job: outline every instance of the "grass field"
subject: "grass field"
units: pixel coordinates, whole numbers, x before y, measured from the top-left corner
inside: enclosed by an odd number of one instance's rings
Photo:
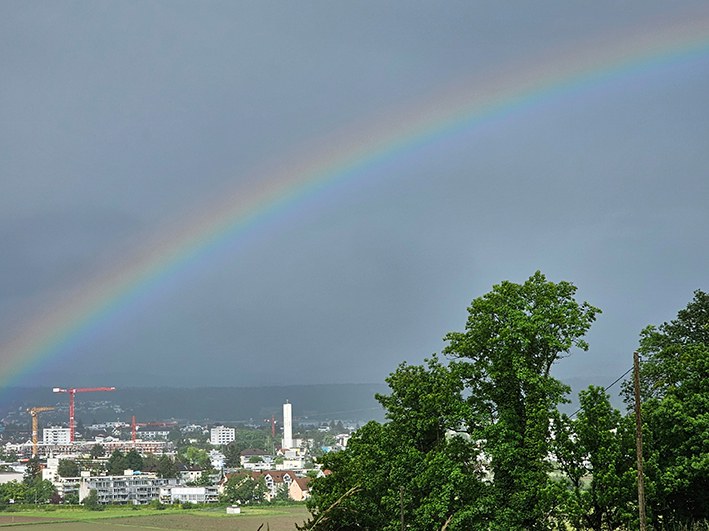
[[[255,531],[262,525],[261,531],[290,531],[295,529],[295,523],[301,523],[308,518],[308,513],[304,506],[286,506],[282,507],[264,507],[244,508],[241,515],[227,515],[224,508],[216,509],[195,509],[185,510],[177,509],[159,510],[143,509],[136,511],[122,507],[111,507],[104,511],[94,512],[83,510],[59,509],[51,512],[37,511],[26,511],[15,513],[0,513],[0,528],[20,528],[24,530],[34,529],[48,531],[119,531],[142,530],[207,531]]]

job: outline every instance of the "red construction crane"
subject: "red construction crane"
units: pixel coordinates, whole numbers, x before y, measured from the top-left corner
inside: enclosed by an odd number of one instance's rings
[[[94,392],[115,391],[115,387],[78,388],[72,388],[66,389],[56,387],[52,389],[54,393],[69,393],[69,418],[70,442],[74,443],[75,427],[75,419],[74,415],[75,411],[75,394],[85,392]]]
[[[264,419],[264,422],[269,422],[271,425],[271,427],[272,436],[275,440],[276,428],[276,421],[275,416],[271,415],[273,416],[269,419]]]
[[[178,423],[174,421],[148,422],[137,423],[135,415],[133,415],[132,418],[131,428],[132,442],[135,443],[137,434],[137,426],[159,426],[163,427],[174,426]]]

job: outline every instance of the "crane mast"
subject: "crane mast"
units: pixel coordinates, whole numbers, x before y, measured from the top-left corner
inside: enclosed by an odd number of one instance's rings
[[[56,407],[41,406],[37,407],[33,407],[26,410],[30,413],[32,420],[32,457],[34,458],[38,456],[38,413],[48,411],[54,410]]]
[[[54,393],[69,393],[69,418],[70,442],[73,443],[75,434],[75,393],[92,392],[98,392],[115,391],[116,387],[105,387],[83,388],[67,388],[67,389],[56,387],[52,389]]]

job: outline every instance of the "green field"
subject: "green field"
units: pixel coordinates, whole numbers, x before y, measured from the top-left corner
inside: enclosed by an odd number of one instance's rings
[[[144,509],[134,510],[129,507],[111,507],[103,511],[95,512],[82,509],[67,509],[61,508],[54,511],[24,511],[12,513],[0,513],[0,528],[40,529],[47,531],[95,531],[166,530],[201,531],[255,531],[263,524],[262,531],[278,531],[295,530],[295,523],[301,523],[307,519],[308,513],[303,505],[296,506],[243,508],[241,515],[227,515],[224,508],[194,509],[185,510],[171,508],[166,510]]]

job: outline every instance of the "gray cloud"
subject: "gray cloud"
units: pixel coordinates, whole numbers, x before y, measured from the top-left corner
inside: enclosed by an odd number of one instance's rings
[[[435,141],[294,204],[133,300],[54,357],[32,381],[61,385],[126,384],[126,367],[138,367],[143,383],[209,385],[314,382],[380,382],[402,360],[417,362],[443,347],[441,336],[464,326],[466,304],[503,279],[522,281],[539,268],[553,280],[569,279],[580,287],[580,296],[605,310],[591,334],[591,352],[573,356],[558,366],[560,377],[586,383],[607,384],[626,369],[641,327],[672,318],[698,288],[707,288],[709,205],[709,106],[709,58],[702,53],[567,92],[466,132]],[[564,2],[470,3],[254,3],[124,2],[87,4],[5,3],[0,18],[0,144],[4,147],[0,169],[0,344],[62,290],[81,290],[84,281],[128,257],[133,250],[210,208],[216,197],[253,184],[256,168],[301,156],[314,161],[333,136],[376,122],[392,110],[411,109],[445,90],[519,68],[528,70],[552,57],[646,31],[660,22],[708,18],[705,3],[601,2],[588,7]]]

